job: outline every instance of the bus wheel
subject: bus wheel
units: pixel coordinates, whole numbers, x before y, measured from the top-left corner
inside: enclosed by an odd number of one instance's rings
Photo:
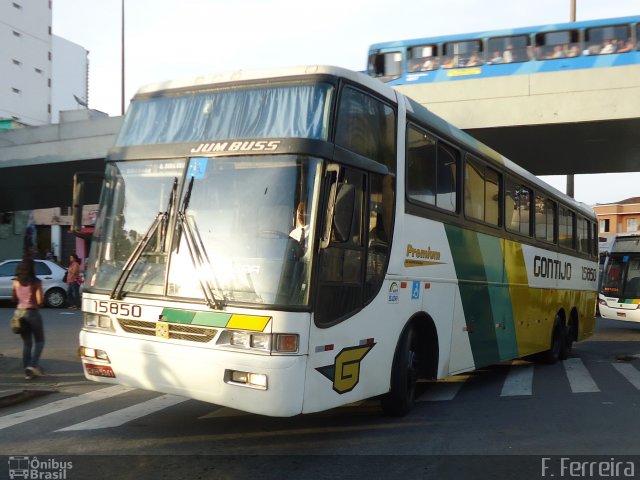
[[[391,375],[391,388],[389,392],[382,397],[381,402],[382,409],[384,414],[390,416],[405,416],[412,408],[414,401],[418,375],[416,354],[417,350],[416,344],[417,342],[416,334],[413,328],[409,327],[405,332],[395,354]]]
[[[542,362],[549,364],[553,364],[560,360],[562,352],[566,342],[566,330],[560,318],[556,317],[553,330],[550,349],[542,353]]]

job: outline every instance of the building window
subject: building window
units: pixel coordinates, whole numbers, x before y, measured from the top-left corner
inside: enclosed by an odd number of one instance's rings
[[[23,65],[22,64],[22,62],[18,60],[14,59],[12,59],[12,63],[17,66]]]
[[[52,59],[52,55],[50,51],[48,53],[48,60],[51,61]]]
[[[14,30],[12,31],[14,32],[12,32],[14,36],[19,38],[20,37],[23,35],[21,33]]]
[[[21,90],[17,88],[13,87],[12,88],[12,92],[16,94],[20,94],[21,92]]]
[[[15,2],[13,2],[13,7],[19,10],[23,9],[21,8],[23,7],[19,4]]]
[[[43,70],[39,68],[35,67],[34,68],[35,72],[39,74],[42,74],[43,72]]]
[[[602,219],[598,221],[599,225],[599,232],[602,233],[606,233],[610,231],[610,220],[608,219]]]
[[[626,221],[626,231],[629,232],[634,232],[638,230],[637,219],[635,218],[627,218]]]

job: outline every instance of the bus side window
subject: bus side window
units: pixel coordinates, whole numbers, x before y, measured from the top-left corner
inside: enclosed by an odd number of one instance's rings
[[[496,226],[500,224],[500,173],[493,169],[483,164],[474,158],[467,156],[467,160],[465,164],[464,197],[465,195],[465,216],[476,219]]]

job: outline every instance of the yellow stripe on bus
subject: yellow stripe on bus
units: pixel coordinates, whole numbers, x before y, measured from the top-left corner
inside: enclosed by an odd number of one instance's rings
[[[271,318],[266,316],[256,316],[237,314],[233,314],[225,327],[232,329],[239,329],[263,332]]]

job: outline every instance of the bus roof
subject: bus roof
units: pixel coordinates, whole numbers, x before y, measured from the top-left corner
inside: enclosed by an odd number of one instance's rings
[[[528,34],[542,33],[552,31],[556,31],[576,29],[587,27],[593,27],[610,26],[640,22],[640,15],[633,16],[581,21],[522,27],[507,29],[484,31],[427,37],[380,42],[370,46],[369,50],[377,50],[383,48],[407,46],[419,45],[427,43],[439,43],[451,41],[459,41],[490,37],[498,37]]]
[[[323,65],[310,65],[306,66],[299,66],[264,69],[258,69],[238,70],[176,80],[172,80],[143,86],[137,91],[136,96],[162,91],[182,89],[192,87],[205,87],[210,85],[276,78],[297,77],[307,75],[330,75],[343,77],[363,85],[395,102],[397,101],[395,91],[386,86],[377,80],[363,73],[357,72],[340,67]]]

